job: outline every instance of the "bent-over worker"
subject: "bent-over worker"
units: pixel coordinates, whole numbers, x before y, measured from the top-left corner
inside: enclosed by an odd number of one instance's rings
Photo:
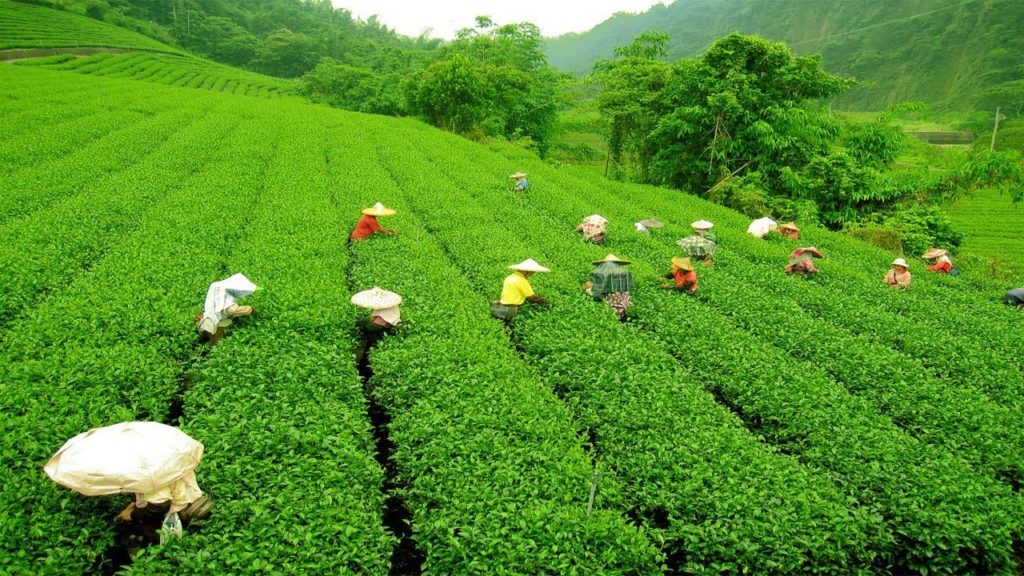
[[[584,241],[588,241],[599,245],[603,244],[605,234],[608,222],[608,220],[598,214],[594,214],[584,218],[582,222],[576,227],[575,231],[582,233]]]
[[[907,289],[911,283],[912,277],[907,262],[904,258],[897,258],[892,263],[892,267],[886,274],[883,281],[895,288],[902,289]]]
[[[671,271],[663,277],[658,279],[662,288],[672,288],[692,295],[697,292],[698,284],[698,280],[696,272],[690,258],[682,258],[676,257],[671,259]],[[667,284],[666,279],[672,279],[674,284]]]
[[[762,217],[751,222],[747,229],[747,233],[757,238],[763,238],[771,232],[777,229],[777,223],[769,217]]]
[[[783,224],[778,227],[778,232],[784,236],[789,239],[795,240],[799,239],[799,229],[794,222],[789,222]]]
[[[655,219],[645,219],[637,222],[634,225],[637,232],[649,234],[651,229],[661,228],[665,225],[659,221]]]
[[[592,263],[597,267],[590,273],[590,279],[584,285],[584,292],[597,300],[604,300],[616,313],[620,320],[624,318],[627,310],[631,304],[630,293],[635,288],[635,283],[630,271],[625,268],[630,262],[610,253],[602,259]]]
[[[550,270],[532,259],[528,259],[520,263],[508,266],[508,268],[515,271],[504,279],[501,295],[499,300],[491,302],[491,315],[507,322],[512,320],[526,301],[536,304],[547,304],[546,300],[535,293],[528,279],[533,274],[539,272],[550,272]]]
[[[1015,288],[1006,292],[1003,301],[1005,304],[1014,306],[1020,309],[1024,309],[1024,288]]]
[[[790,262],[785,268],[786,274],[795,274],[799,275],[816,274],[818,270],[813,262],[813,258],[823,258],[824,256],[815,246],[797,248],[790,255]]]
[[[369,333],[390,332],[401,323],[400,311],[399,306],[402,301],[401,296],[395,293],[376,286],[370,289],[359,292],[351,296],[351,301],[354,305],[371,310],[371,316],[365,321],[364,329]]]
[[[926,270],[944,274],[948,274],[952,271],[953,267],[952,263],[948,256],[948,250],[937,248],[929,248],[921,257],[927,260],[935,260]]]
[[[382,203],[378,202],[372,207],[362,210],[362,215],[350,237],[350,240],[363,240],[377,233],[392,235],[396,234],[395,229],[382,227],[378,222],[377,217],[395,215],[396,211],[392,209],[384,207]]]
[[[713,223],[705,220],[699,220],[690,224],[695,233],[687,237],[680,239],[677,243],[689,257],[706,265],[713,265],[712,258],[717,248],[717,237],[709,230],[713,227]]]
[[[226,279],[210,284],[205,301],[203,314],[197,317],[197,330],[202,338],[212,343],[218,342],[224,335],[224,329],[232,324],[234,318],[251,315],[254,311],[252,306],[241,306],[237,304],[236,299],[252,294],[257,290],[257,286],[250,281],[242,274],[238,273]]]
[[[514,189],[515,192],[522,192],[526,190],[529,186],[528,182],[526,178],[527,174],[522,172],[517,172],[508,176],[515,180]]]

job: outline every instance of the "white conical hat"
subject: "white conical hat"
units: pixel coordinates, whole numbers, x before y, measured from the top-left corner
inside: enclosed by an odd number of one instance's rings
[[[691,227],[695,229],[702,230],[706,230],[711,228],[714,226],[712,222],[704,220],[699,220],[691,223]]]
[[[533,259],[527,259],[520,263],[508,266],[508,268],[519,271],[530,272],[550,272],[549,269],[541,265]]]
[[[921,258],[928,259],[938,258],[947,254],[948,252],[947,250],[939,248],[930,248],[923,254]]]
[[[379,287],[374,287],[357,293],[351,297],[351,303],[359,307],[377,310],[395,307],[402,303],[402,297],[396,293],[385,290]]]
[[[637,222],[647,228],[661,228],[665,225],[659,221],[655,219],[645,219]]]
[[[892,263],[892,265],[897,266],[901,266],[905,268],[909,268],[907,261],[903,258],[896,258]]]
[[[527,175],[527,173],[519,172],[515,172],[517,173],[510,174],[509,177],[517,179],[521,178],[525,178]]]
[[[396,214],[396,211],[392,209],[384,207],[384,206],[381,202],[377,202],[373,207],[364,209],[362,210],[362,214],[366,215],[377,216],[388,216]]]

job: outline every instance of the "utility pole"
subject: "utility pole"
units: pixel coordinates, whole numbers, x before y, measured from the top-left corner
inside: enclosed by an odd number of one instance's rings
[[[997,107],[995,118],[995,122],[990,144],[990,152],[994,151],[996,136],[999,124],[1001,118],[1000,113],[1000,107]]]

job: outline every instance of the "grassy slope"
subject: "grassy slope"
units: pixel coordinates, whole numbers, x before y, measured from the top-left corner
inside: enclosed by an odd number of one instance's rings
[[[80,15],[39,6],[0,0],[0,49],[67,47],[102,47],[132,49],[181,54],[181,50],[134,32]]]
[[[961,248],[962,253],[982,256],[994,259],[1000,268],[1004,268],[1019,282],[1024,281],[1024,210],[1024,206],[1014,206],[1006,195],[992,190],[984,190],[971,197],[960,200],[951,207],[949,212],[954,222],[965,232],[967,237]]]

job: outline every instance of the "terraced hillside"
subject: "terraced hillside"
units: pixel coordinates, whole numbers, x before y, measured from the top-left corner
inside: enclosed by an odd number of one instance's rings
[[[745,217],[679,192],[603,181],[586,172],[554,168],[509,145],[481,146],[417,122],[329,110],[288,99],[264,100],[42,66],[0,66],[0,271],[0,431],[0,566],[14,574],[266,574],[683,574],[1013,574],[1021,572],[1024,386],[1021,314],[998,303],[1004,287],[969,271],[955,279],[929,275],[914,261],[912,290],[895,293],[880,281],[893,255],[824,230],[806,230],[805,240],[827,254],[817,278],[790,278],[781,271],[793,244],[747,236]],[[198,481],[216,502],[213,515],[180,539],[141,552],[130,565],[114,561],[112,519],[127,497],[85,498],[49,482],[39,469],[65,439],[90,428],[136,418],[176,424],[207,446]],[[196,342],[193,322],[209,282],[242,271],[264,289],[249,299],[258,312],[212,349]],[[693,298],[656,288],[690,221],[714,220],[721,244],[714,267],[700,268],[701,291]],[[638,286],[627,323],[581,292],[593,261],[610,251],[631,260]],[[356,361],[363,312],[349,305],[350,294],[377,284],[403,294],[403,326]],[[509,263],[534,257],[554,270],[532,280],[551,305],[525,308],[510,329],[488,315]],[[378,201],[395,207],[397,236],[346,243],[360,208]],[[572,228],[594,211],[611,219],[606,247],[583,244]],[[533,186],[522,197],[512,193],[507,173],[529,171]],[[649,216],[667,223],[649,237],[635,232],[631,223]]]
[[[174,86],[209,90],[232,94],[271,98],[295,95],[295,83],[290,81],[241,70],[191,56],[162,54],[134,53],[115,55],[103,52],[80,58],[67,54],[25,60],[15,63],[19,65],[46,67],[85,74],[137,80]]]
[[[94,47],[129,49],[169,53],[182,53],[178,49],[143,35],[80,15],[29,4],[0,0],[0,50],[38,48],[61,48]]]

